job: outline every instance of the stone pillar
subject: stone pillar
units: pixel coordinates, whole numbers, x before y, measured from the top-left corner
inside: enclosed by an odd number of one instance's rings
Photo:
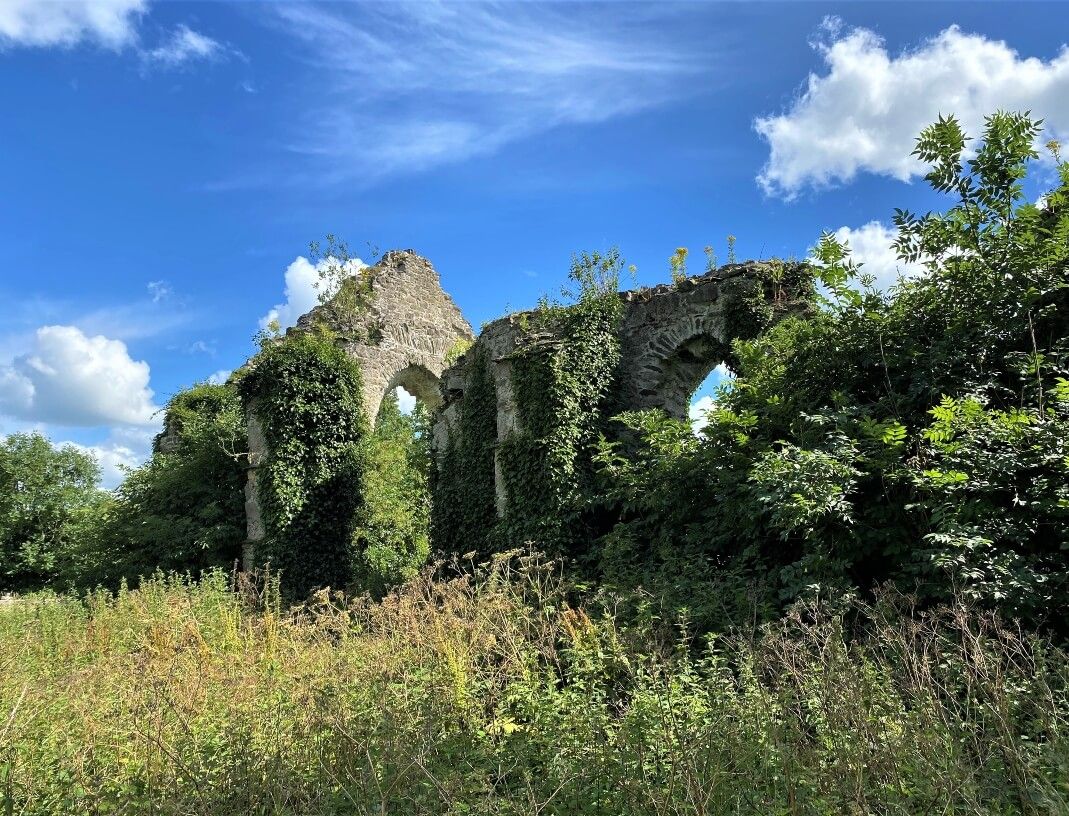
[[[243,547],[242,558],[242,565],[245,572],[255,569],[257,545],[265,538],[265,529],[258,489],[258,470],[265,459],[268,451],[260,420],[256,414],[256,402],[252,401],[247,417],[247,431],[249,448],[245,492],[245,509],[247,528],[247,537]]]
[[[496,425],[497,429],[497,445],[494,455],[495,506],[499,517],[504,517],[507,510],[507,492],[500,460],[501,445],[509,435],[520,430],[519,414],[516,406],[511,376],[512,370],[512,360],[506,356],[492,361],[492,375],[496,393],[497,415]]]

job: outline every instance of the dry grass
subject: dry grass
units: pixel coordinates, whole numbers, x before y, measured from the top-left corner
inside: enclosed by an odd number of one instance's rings
[[[39,594],[0,610],[0,814],[869,814],[1069,814],[1069,672],[1064,654],[993,619],[957,609],[916,617],[900,604],[851,611],[858,637],[847,637],[840,618],[805,608],[753,639],[721,638],[703,652],[684,642],[669,644],[568,606],[554,570],[532,557],[499,558],[474,578],[438,579],[426,573],[380,604],[324,594],[299,610],[282,611],[270,584],[231,591],[220,574],[197,584],[159,577],[136,591],[79,599]]]

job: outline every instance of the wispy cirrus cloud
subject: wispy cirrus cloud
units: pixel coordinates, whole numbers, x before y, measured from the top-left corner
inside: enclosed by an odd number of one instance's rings
[[[71,48],[84,44],[98,45],[117,52],[131,50],[138,54],[145,66],[172,69],[197,61],[220,59],[231,54],[241,56],[238,51],[182,23],[162,38],[156,47],[149,47],[143,43],[141,23],[149,15],[149,0],[0,0],[0,49],[16,47],[29,48]]]
[[[504,146],[562,125],[598,123],[654,107],[679,97],[686,85],[678,80],[708,67],[708,55],[688,51],[664,29],[644,24],[655,10],[621,4],[610,8],[573,5],[398,3],[369,5],[269,5],[267,13],[306,49],[304,57],[324,84],[290,148],[339,181],[373,181],[387,175],[420,170],[494,152]]]
[[[226,53],[227,49],[220,43],[212,38],[191,29],[184,24],[180,24],[170,36],[155,48],[143,52],[143,58],[150,63],[168,67],[176,67],[184,63],[197,60],[208,60],[218,58]]]

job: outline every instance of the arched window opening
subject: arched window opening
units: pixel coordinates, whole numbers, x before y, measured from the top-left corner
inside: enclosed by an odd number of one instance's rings
[[[718,363],[708,374],[691,395],[688,408],[688,418],[696,435],[708,424],[708,413],[715,408],[722,390],[730,386],[735,376],[725,363]]]
[[[382,399],[365,451],[363,473],[364,504],[362,522],[356,533],[356,542],[366,564],[368,588],[378,593],[414,575],[428,558],[430,509],[429,478],[431,462],[430,445],[430,409],[421,396],[436,392],[413,386],[409,379],[406,386],[392,383]]]
[[[693,405],[696,399],[708,397],[703,406],[708,404],[715,395],[715,386],[726,377],[726,368],[722,368],[724,360],[729,359],[730,349],[716,338],[708,334],[698,333],[674,344],[672,351],[659,362],[661,375],[657,388],[657,403],[671,416],[678,419],[693,419]]]

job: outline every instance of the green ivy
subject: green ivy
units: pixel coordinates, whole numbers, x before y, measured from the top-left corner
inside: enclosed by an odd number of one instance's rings
[[[285,340],[266,343],[240,385],[247,408],[254,411],[262,424],[269,455],[258,471],[258,490],[267,534],[257,554],[257,560],[282,572],[285,590],[298,597],[319,586],[346,586],[353,577],[359,556],[353,545],[354,524],[361,507],[362,483],[361,444],[369,430],[362,404],[362,381],[358,364],[343,351],[329,332],[319,327],[313,332],[290,334]]]
[[[494,453],[497,440],[497,396],[486,353],[477,345],[464,355],[467,368],[467,387],[455,427],[451,427],[445,447],[434,452],[436,466],[430,469],[430,487],[433,500],[431,511],[431,539],[439,549],[460,552],[473,551],[480,555],[488,555],[493,549],[493,534],[497,519],[495,505]]]
[[[624,264],[615,248],[606,253],[584,253],[574,258],[569,276],[574,288],[564,293],[577,301],[569,307],[542,305],[534,322],[543,335],[548,328],[553,342],[530,342],[513,354],[511,382],[519,415],[519,430],[513,432],[500,444],[499,461],[507,498],[507,512],[502,531],[508,542],[529,542],[556,553],[574,553],[587,538],[585,514],[590,500],[593,471],[592,458],[595,445],[604,428],[606,408],[616,385],[620,355],[619,324],[624,305],[618,294],[619,273]]]

